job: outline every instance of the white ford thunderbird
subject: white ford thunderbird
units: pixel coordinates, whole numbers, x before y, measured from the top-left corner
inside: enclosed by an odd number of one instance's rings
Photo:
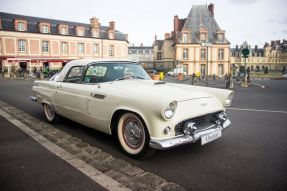
[[[65,65],[61,72],[54,76],[48,81],[34,81],[33,92],[31,99],[43,105],[45,116],[49,122],[54,122],[60,115],[79,123],[106,133],[116,135],[121,146],[124,152],[133,157],[140,157],[148,154],[157,149],[165,149],[193,142],[200,141],[202,145],[221,137],[223,130],[230,126],[231,122],[227,117],[224,109],[231,104],[233,95],[232,91],[220,89],[168,83],[161,81],[153,81],[139,64],[133,61],[113,60],[98,60],[84,59],[72,61]]]

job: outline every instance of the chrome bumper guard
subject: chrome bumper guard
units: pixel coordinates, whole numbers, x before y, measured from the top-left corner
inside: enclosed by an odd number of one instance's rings
[[[36,96],[31,96],[28,98],[32,101],[37,102],[37,100]]]
[[[168,149],[169,148],[190,143],[193,143],[200,139],[201,137],[207,134],[212,133],[219,130],[223,130],[230,126],[231,125],[231,121],[228,119],[225,121],[224,121],[222,125],[216,126],[213,128],[198,132],[192,135],[185,134],[172,138],[163,140],[159,140],[151,139],[149,143],[149,146],[152,148],[160,150]]]

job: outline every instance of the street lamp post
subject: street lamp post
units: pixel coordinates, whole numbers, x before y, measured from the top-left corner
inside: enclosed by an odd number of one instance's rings
[[[206,88],[208,85],[208,47],[212,46],[212,44],[207,41],[208,42],[201,43],[201,46],[206,47]]]

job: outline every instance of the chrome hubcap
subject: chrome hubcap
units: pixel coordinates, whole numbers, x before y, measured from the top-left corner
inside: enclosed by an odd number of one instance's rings
[[[53,118],[55,114],[55,112],[53,108],[49,105],[46,105],[46,108],[47,114],[49,118]]]
[[[140,122],[136,121],[138,120],[133,118],[129,118],[124,122],[123,127],[123,133],[124,139],[127,145],[131,148],[135,149],[139,148],[142,144],[144,135],[143,128]]]

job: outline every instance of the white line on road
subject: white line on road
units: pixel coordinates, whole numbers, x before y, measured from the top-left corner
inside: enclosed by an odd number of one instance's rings
[[[280,111],[266,110],[251,109],[247,108],[246,109],[242,108],[226,108],[229,110],[234,110],[245,111],[249,111],[262,112],[277,113],[282,113],[287,114],[287,111]]]
[[[94,168],[85,162],[79,159],[77,159],[72,155],[57,145],[53,143],[41,135],[31,129],[20,121],[16,119],[4,111],[0,109],[0,115],[7,119],[9,121],[14,125],[20,129],[31,137],[47,149],[80,171],[90,178],[95,182],[100,185],[106,189],[110,191],[131,191],[115,180],[106,175],[98,170]]]

